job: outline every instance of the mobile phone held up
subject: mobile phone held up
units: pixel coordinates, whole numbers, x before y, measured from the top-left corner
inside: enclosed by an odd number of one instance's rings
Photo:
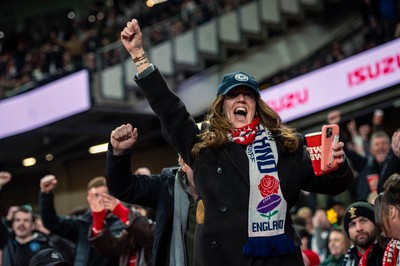
[[[338,169],[339,165],[338,164],[338,158],[334,157],[333,149],[333,145],[334,145],[339,142],[339,126],[336,124],[330,124],[328,125],[323,125],[322,127],[321,148],[321,170],[324,172],[330,172],[334,170]]]

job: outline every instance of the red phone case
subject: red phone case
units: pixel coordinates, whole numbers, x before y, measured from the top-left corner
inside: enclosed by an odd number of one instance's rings
[[[336,124],[332,124],[328,125],[324,125],[322,128],[321,151],[321,170],[324,172],[329,172],[335,170],[339,167],[338,163],[338,159],[333,156],[333,145],[339,142],[339,126]]]

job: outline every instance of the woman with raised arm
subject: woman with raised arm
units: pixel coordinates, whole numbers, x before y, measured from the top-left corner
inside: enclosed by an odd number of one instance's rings
[[[344,191],[353,179],[352,169],[344,154],[342,141],[334,145],[334,156],[339,158],[340,169],[322,176],[315,176],[308,151],[303,144],[303,138],[290,127],[282,123],[278,114],[261,99],[257,81],[251,76],[242,72],[236,72],[225,75],[217,90],[217,95],[205,119],[208,123],[208,130],[200,131],[185,105],[170,88],[156,66],[151,64],[142,46],[142,35],[137,19],[131,19],[121,33],[121,39],[135,64],[138,72],[134,78],[148,100],[151,107],[161,121],[163,135],[193,170],[195,185],[201,199],[197,207],[195,245],[195,265],[304,265],[300,249],[301,241],[294,229],[289,211],[298,199],[300,190],[335,195]]]

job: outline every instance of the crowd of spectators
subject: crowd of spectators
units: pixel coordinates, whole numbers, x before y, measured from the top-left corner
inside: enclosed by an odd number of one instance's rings
[[[0,99],[14,95],[41,85],[66,74],[84,67],[92,71],[97,70],[96,57],[101,55],[101,68],[106,68],[122,61],[121,55],[117,49],[112,49],[96,54],[100,49],[119,40],[119,32],[125,21],[132,17],[137,18],[143,26],[144,30],[149,30],[150,37],[147,41],[154,45],[207,21],[217,15],[234,9],[237,4],[241,5],[252,0],[242,0],[238,2],[231,0],[218,1],[210,0],[180,0],[168,1],[149,8],[144,1],[115,0],[94,2],[85,10],[75,13],[71,11],[68,15],[55,13],[56,19],[52,16],[29,20],[23,25],[10,32],[0,41]],[[400,36],[400,5],[398,0],[357,0],[357,7],[363,22],[362,30],[355,36],[361,36],[362,43],[355,41],[353,32],[321,49],[308,59],[293,66],[288,69],[284,69],[262,82],[264,88],[277,84],[379,45]]]
[[[55,191],[58,181],[54,175],[47,175],[40,179],[39,210],[34,211],[31,205],[15,206],[8,206],[7,216],[0,211],[0,265],[8,266],[13,265],[39,266],[46,265],[73,265],[77,266],[96,265],[103,266],[126,265],[151,266],[151,250],[153,242],[153,233],[155,225],[151,219],[152,210],[141,206],[122,203],[108,193],[108,189],[105,177],[96,177],[90,180],[87,186],[87,202],[89,208],[85,207],[83,213],[72,212],[67,215],[58,215],[54,203]],[[2,188],[12,180],[12,173],[0,171],[0,187]]]
[[[343,121],[340,110],[332,110],[327,117],[327,122],[340,124],[342,140],[346,142],[346,154],[356,167],[356,178],[348,192],[352,195],[344,202],[341,195],[327,199],[323,202],[318,201],[316,205],[311,204],[299,205],[291,210],[293,221],[302,241],[301,249],[305,265],[347,265],[342,261],[351,260],[362,261],[366,259],[378,262],[380,266],[384,249],[377,241],[383,236],[375,235],[375,227],[381,226],[374,216],[373,207],[379,192],[388,186],[377,187],[378,180],[369,183],[371,175],[383,182],[384,176],[389,176],[389,180],[394,183],[392,176],[397,175],[400,164],[400,128],[389,129],[383,110],[377,109],[371,115],[370,120],[364,123],[354,119]],[[125,249],[120,249],[121,252],[113,255],[106,255],[104,247],[95,242],[106,236],[112,238],[111,234],[97,233],[110,231],[110,222],[102,223],[97,221],[102,212],[101,221],[112,218],[104,216],[106,206],[110,205],[113,214],[127,224],[122,229],[127,235],[129,228],[145,224],[133,232],[140,232],[149,225],[153,226],[152,221],[145,218],[139,220],[131,218],[128,223],[128,212],[134,212],[136,216],[129,215],[129,217],[138,217],[138,206],[134,205],[131,209],[124,207],[106,192],[100,193],[100,188],[107,192],[103,177],[95,178],[88,183],[88,202],[91,210],[87,209],[82,213],[73,213],[63,218],[57,216],[53,204],[54,190],[57,184],[56,178],[52,175],[43,177],[40,181],[40,216],[36,215],[30,205],[18,206],[10,206],[1,219],[2,235],[12,231],[16,234],[1,238],[0,249],[4,262],[11,258],[32,258],[29,265],[44,265],[52,259],[72,265],[91,265],[86,263],[78,264],[77,259],[88,258],[89,253],[80,247],[84,243],[93,243],[95,248],[104,257],[102,261],[106,262],[106,256],[119,260],[121,266],[121,260],[127,254],[140,265],[148,266],[150,263],[139,264],[139,259],[142,253],[135,249],[130,249],[128,254]],[[64,230],[54,225],[72,226],[76,222],[84,226],[83,231],[91,234],[79,232],[80,240],[70,239],[70,230]],[[11,173],[0,172],[0,192],[7,188],[6,184],[11,181]],[[14,245],[18,244],[25,253],[15,253],[11,257],[10,252],[15,252],[6,245],[6,239],[14,240]],[[367,194],[360,194],[360,180],[367,185]],[[147,254],[147,259],[151,257],[150,242],[144,241]],[[146,168],[139,168],[136,173],[141,176],[150,171]],[[41,244],[41,251],[31,249],[37,242]],[[100,198],[95,197],[96,193],[102,195],[104,206],[99,203]],[[41,253],[58,252],[57,256],[41,255]],[[391,238],[380,239],[384,246]],[[375,251],[370,254],[367,249],[373,245]],[[154,213],[142,214],[154,219]],[[137,248],[136,244],[128,245],[124,247]],[[146,231],[151,240],[152,231]],[[43,219],[45,227],[39,222]],[[115,241],[124,239],[115,237]],[[25,237],[30,240],[24,242]],[[117,265],[113,264],[100,264],[103,265]],[[312,197],[312,193],[306,196]]]
[[[48,78],[55,78],[68,72],[84,67],[95,69],[95,50],[119,40],[119,30],[127,19],[136,16],[144,27],[150,27],[161,20],[178,15],[180,19],[172,20],[172,32],[164,28],[154,28],[150,42],[157,43],[163,41],[171,34],[178,34],[189,28],[202,23],[215,14],[212,8],[215,1],[185,0],[168,1],[168,4],[156,6],[150,11],[143,1],[126,1],[120,0],[111,5],[94,5],[89,8],[87,14],[80,14],[73,19],[63,20],[36,20],[18,32],[14,32],[0,47],[0,99],[17,92],[11,90],[31,82],[39,82]],[[347,132],[347,155],[353,154],[352,161],[357,163],[357,183],[349,188],[347,202],[340,198],[325,199],[325,206],[320,206],[309,204],[310,208],[303,206],[293,211],[293,215],[302,218],[297,220],[298,230],[306,242],[303,246],[306,265],[312,265],[313,258],[318,264],[326,260],[341,259],[347,250],[341,250],[337,257],[333,258],[335,246],[331,238],[336,231],[343,242],[349,241],[345,238],[348,232],[338,231],[334,224],[341,226],[346,207],[360,198],[373,203],[379,189],[368,183],[372,176],[379,176],[384,169],[385,163],[384,159],[389,154],[398,154],[398,147],[390,146],[390,137],[393,132],[385,130],[381,109],[372,114],[370,123],[358,125],[356,120],[341,121],[340,112],[331,112],[328,118],[329,123],[341,123],[341,128]],[[363,19],[363,30],[361,34],[363,41],[361,46],[353,46],[353,50],[344,49],[344,42],[337,40],[308,60],[271,78],[268,84],[277,84],[293,77],[341,60],[351,55],[371,48],[400,36],[399,11],[399,1],[360,0],[360,13]],[[226,11],[235,7],[235,1],[226,0],[217,2],[220,9]],[[110,65],[118,63],[119,57],[108,53]],[[329,219],[329,210],[334,210],[336,222]],[[374,149],[375,139],[379,139],[380,146]],[[362,194],[358,189],[366,188],[366,193]],[[41,220],[33,217],[30,222]],[[307,195],[309,203],[313,195]],[[12,177],[5,177],[6,183]],[[14,219],[9,218],[9,223]]]
[[[6,32],[6,36],[0,41],[0,99],[11,96],[36,87],[43,84],[84,67],[92,71],[96,70],[100,61],[102,69],[120,63],[122,59],[118,49],[112,49],[96,54],[101,48],[109,46],[119,40],[119,32],[125,22],[130,18],[135,17],[140,21],[143,29],[150,31],[148,43],[154,45],[203,23],[215,16],[231,10],[252,0],[243,0],[239,1],[229,0],[220,1],[208,0],[171,0],[149,8],[144,1],[113,0],[93,2],[88,8],[75,13],[71,10],[68,14],[62,13],[56,13],[52,16],[36,17],[28,20],[23,25],[10,32]],[[342,40],[335,41],[308,59],[288,69],[284,69],[270,77],[265,83],[264,88],[287,80],[373,47],[400,36],[399,9],[399,1],[393,0],[358,0],[358,6],[364,25],[362,34],[364,40],[362,44],[345,47]],[[96,57],[101,56],[101,60]]]
[[[325,66],[339,61],[356,54],[380,45],[389,41],[400,37],[400,1],[396,0],[357,0],[356,3],[357,10],[359,11],[362,21],[361,31],[356,28],[350,29],[355,26],[351,24],[349,33],[342,36],[319,50],[307,59],[274,74],[263,82],[263,89],[286,81],[293,78],[307,73]]]
[[[344,120],[339,109],[328,112],[327,123],[340,124],[340,138],[346,145],[346,155],[352,162],[355,172],[355,178],[351,186],[343,193],[333,197],[319,194],[307,193],[303,194],[305,201],[300,200],[297,207],[291,210],[296,228],[302,238],[302,248],[305,265],[387,265],[382,263],[382,256],[385,250],[385,246],[391,238],[386,235],[376,235],[375,228],[379,223],[374,216],[373,207],[377,202],[376,200],[385,188],[382,184],[396,176],[398,181],[398,172],[400,164],[399,141],[400,137],[398,124],[393,126],[386,120],[384,110],[376,109],[371,113],[371,117],[366,121],[354,118]],[[365,236],[365,242],[360,242],[358,238],[361,234]],[[374,252],[366,252],[365,247],[371,248]],[[368,264],[357,263],[368,259]],[[357,233],[353,229],[357,227]]]
[[[52,79],[57,79],[62,75],[84,67],[94,71],[96,67],[96,51],[119,40],[119,33],[125,22],[130,18],[135,17],[140,21],[144,28],[152,28],[150,42],[155,45],[192,27],[203,23],[219,12],[225,12],[232,9],[236,4],[242,4],[250,0],[243,0],[239,2],[231,0],[218,1],[210,0],[172,0],[150,7],[146,6],[146,1],[137,1],[116,0],[112,1],[95,1],[85,10],[65,12],[58,12],[47,16],[31,18],[25,21],[21,27],[16,27],[11,31],[6,33],[0,44],[0,98],[8,97],[39,85],[43,81],[47,82]],[[116,48],[110,52],[101,54],[102,68],[119,63],[121,59]],[[151,27],[156,24],[161,26]]]

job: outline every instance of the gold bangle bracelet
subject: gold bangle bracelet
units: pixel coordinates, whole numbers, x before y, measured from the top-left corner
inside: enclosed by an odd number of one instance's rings
[[[137,63],[138,62],[143,60],[147,58],[146,54],[147,53],[143,52],[144,53],[136,57],[132,58],[133,62]]]

